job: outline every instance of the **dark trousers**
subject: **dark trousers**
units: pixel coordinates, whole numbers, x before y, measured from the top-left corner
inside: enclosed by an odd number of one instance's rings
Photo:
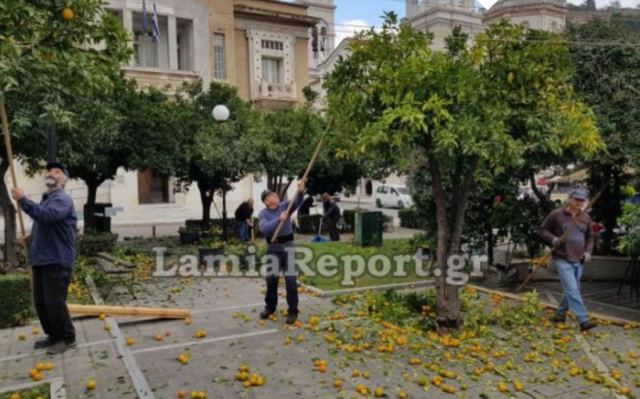
[[[66,302],[67,298],[68,287],[70,283],[71,273],[71,269],[58,265],[33,266],[33,290],[34,304],[41,324],[44,331],[50,338],[54,342],[62,341],[69,342],[75,341],[75,330],[71,321]]]
[[[285,274],[286,298],[288,306],[288,312],[291,314],[298,314],[298,302],[299,302],[297,286],[297,276],[292,272],[286,273],[289,269],[289,261],[291,261],[291,271],[295,271],[295,263],[292,255],[290,260],[288,253],[283,250],[277,250],[267,249],[266,254],[277,257],[277,261],[278,270],[272,270],[268,271],[266,279],[267,289],[265,300],[267,311],[275,312],[278,301],[278,288],[279,276],[283,271]]]
[[[331,241],[340,241],[340,235],[338,227],[338,223],[339,219],[337,218],[330,218],[332,219],[328,219],[328,228],[329,234]]]

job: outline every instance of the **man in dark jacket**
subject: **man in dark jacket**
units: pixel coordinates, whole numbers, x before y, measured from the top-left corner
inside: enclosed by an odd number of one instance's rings
[[[249,240],[251,236],[250,233],[250,228],[253,228],[253,224],[252,217],[254,210],[253,206],[254,204],[253,199],[249,199],[241,204],[235,211],[235,218],[237,226],[240,239],[245,242]]]
[[[593,328],[597,325],[588,319],[587,312],[580,293],[580,281],[583,271],[583,262],[590,262],[594,243],[594,236],[592,230],[592,220],[586,212],[581,212],[584,207],[589,195],[588,191],[583,188],[577,188],[571,192],[567,206],[555,210],[549,214],[543,223],[539,231],[540,236],[552,247],[552,258],[557,270],[563,290],[562,300],[552,321],[560,323],[565,321],[566,312],[570,309],[574,314],[579,322],[581,331],[586,331]],[[574,218],[580,213],[576,223],[564,239],[563,236],[572,225]]]
[[[77,224],[77,216],[72,199],[63,190],[69,175],[63,165],[57,162],[49,162],[47,166],[47,172],[45,180],[47,191],[43,195],[40,205],[27,198],[23,190],[19,188],[11,188],[11,195],[25,213],[33,219],[33,223],[28,254],[28,262],[33,271],[33,293],[35,307],[42,327],[47,337],[35,342],[35,348],[48,348],[47,354],[60,354],[76,346],[75,331],[66,305],[68,287],[70,282],[75,253],[75,236]],[[28,237],[22,237],[26,243]]]
[[[267,289],[265,300],[265,308],[260,314],[261,319],[268,319],[276,310],[278,299],[278,284],[280,273],[284,273],[288,311],[285,324],[295,324],[299,313],[298,305],[299,301],[297,288],[297,272],[295,268],[294,250],[295,244],[293,229],[290,217],[292,213],[296,212],[302,202],[305,189],[305,181],[299,181],[296,195],[289,213],[288,211],[290,200],[281,201],[277,193],[268,189],[263,192],[261,198],[266,207],[259,212],[259,229],[265,235],[267,242],[267,255],[278,260],[267,271],[266,281]],[[280,222],[282,226],[277,237],[272,239]]]
[[[327,226],[329,233],[331,241],[339,241],[340,237],[339,230],[337,225],[341,216],[340,209],[338,206],[328,193],[322,193],[323,209],[323,224]]]

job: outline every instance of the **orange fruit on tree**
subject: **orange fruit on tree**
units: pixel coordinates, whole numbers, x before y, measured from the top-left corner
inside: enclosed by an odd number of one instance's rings
[[[70,7],[66,7],[62,12],[62,16],[63,20],[67,21],[71,21],[72,20],[75,18],[75,15],[73,11]]]
[[[187,394],[185,390],[179,389],[176,394],[177,398],[178,398],[182,399],[187,397]]]

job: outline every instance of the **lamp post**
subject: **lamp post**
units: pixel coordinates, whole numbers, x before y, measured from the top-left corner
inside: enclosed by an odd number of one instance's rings
[[[224,122],[228,120],[230,115],[230,112],[227,106],[222,104],[219,104],[214,107],[212,111],[212,115],[215,121],[220,122]],[[226,244],[227,241],[227,218],[226,195],[226,187],[223,186],[222,191],[222,229],[223,239]]]

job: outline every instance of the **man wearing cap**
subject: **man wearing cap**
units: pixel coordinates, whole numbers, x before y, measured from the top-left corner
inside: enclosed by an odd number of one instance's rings
[[[580,281],[583,271],[583,264],[591,260],[594,242],[594,237],[592,233],[592,221],[589,215],[583,210],[590,193],[584,188],[578,188],[571,191],[567,206],[555,210],[548,215],[539,231],[540,236],[552,247],[552,258],[558,272],[563,290],[562,300],[552,321],[558,323],[564,323],[566,316],[566,312],[570,309],[574,314],[579,322],[581,331],[586,331],[596,327],[596,324],[588,319],[587,312],[580,293]],[[574,218],[579,214],[577,222],[564,239],[562,238],[567,229],[571,228]]]
[[[267,257],[276,261],[269,265],[266,278],[267,290],[265,298],[265,308],[260,314],[260,319],[267,319],[276,311],[278,296],[277,292],[280,272],[284,272],[285,276],[286,296],[288,307],[288,312],[286,320],[286,324],[293,324],[297,320],[298,308],[297,274],[295,268],[295,254],[293,250],[295,246],[292,224],[290,218],[291,214],[287,212],[289,199],[281,202],[277,193],[266,189],[262,194],[261,198],[266,207],[259,214],[259,229],[265,235],[267,242]],[[295,212],[302,202],[305,188],[305,181],[299,181],[297,188],[297,192],[291,209],[291,213]],[[283,223],[276,240],[273,240],[273,236],[280,222]]]
[[[35,342],[35,348],[48,348],[47,353],[52,354],[61,353],[76,346],[75,331],[66,305],[67,295],[75,254],[75,236],[77,221],[76,211],[72,200],[63,190],[68,178],[68,173],[62,164],[57,162],[48,162],[45,180],[47,191],[43,194],[41,203],[37,204],[25,196],[24,190],[17,188],[11,188],[11,195],[25,213],[33,219],[33,224],[28,253],[28,262],[33,268],[33,294],[35,307],[42,327],[47,337]],[[23,237],[23,242],[27,242],[27,237]]]

